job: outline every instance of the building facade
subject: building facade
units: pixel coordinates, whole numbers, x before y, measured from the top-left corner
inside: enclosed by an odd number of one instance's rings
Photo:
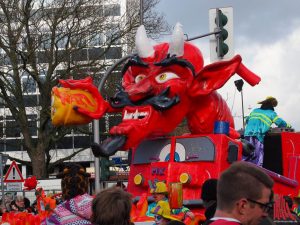
[[[98,5],[99,9],[99,16],[110,18],[106,23],[110,23],[108,30],[92,34],[89,38],[79,40],[76,44],[80,49],[70,56],[64,46],[69,45],[68,38],[63,37],[57,42],[57,48],[60,49],[61,59],[63,62],[64,57],[71,57],[74,64],[80,65],[89,62],[105,61],[103,68],[95,70],[99,79],[94,81],[98,85],[101,78],[107,67],[113,64],[114,61],[122,57],[127,50],[127,44],[124,44],[122,35],[115,41],[110,41],[115,37],[116,32],[120,32],[118,23],[126,21],[127,0],[107,0]],[[55,143],[50,152],[52,162],[67,156],[80,149],[84,150],[66,162],[78,162],[93,173],[94,163],[94,158],[89,146],[94,139],[92,123],[86,125],[80,126],[80,129],[73,129],[60,140]],[[26,150],[23,146],[24,139],[21,132],[20,126],[16,121],[10,111],[0,99],[0,152],[22,160],[31,161]],[[38,137],[40,118],[41,93],[35,80],[24,70],[21,71],[21,82],[28,121],[29,128],[31,137],[34,141],[38,141]],[[51,44],[51,34],[46,31],[43,35],[44,41],[41,49],[37,51],[37,60],[40,67],[39,76],[42,81],[47,73],[47,50]],[[106,115],[100,122],[100,129],[101,135],[100,140],[103,140],[108,134],[108,129],[112,126],[120,121],[120,115]],[[0,48],[0,66],[2,69],[9,68],[11,62],[4,51]],[[55,71],[56,75],[65,73],[67,64],[62,62]],[[21,167],[24,178],[32,174],[31,168],[24,165]],[[94,71],[95,66],[89,66],[85,68],[86,75]],[[63,168],[57,167],[52,171],[50,171],[50,177],[54,177],[57,172]],[[120,77],[120,71],[116,70],[113,74]],[[120,157],[126,158],[126,154],[118,153]],[[9,160],[6,167],[10,164]]]

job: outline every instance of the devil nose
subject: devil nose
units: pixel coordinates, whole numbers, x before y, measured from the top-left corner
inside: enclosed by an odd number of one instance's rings
[[[132,86],[126,90],[128,94],[131,101],[137,101],[146,97],[150,95],[151,95],[152,89],[151,83],[149,82],[139,82],[141,83]]]

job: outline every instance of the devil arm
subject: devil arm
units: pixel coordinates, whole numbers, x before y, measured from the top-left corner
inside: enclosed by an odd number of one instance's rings
[[[256,85],[260,82],[261,78],[247,68],[246,67],[241,61],[236,71],[236,73],[248,83],[252,86]]]
[[[92,79],[91,77],[87,77],[87,78],[80,80],[75,80],[71,79],[65,80],[59,80],[59,82],[64,88],[68,88],[71,90],[79,90],[85,93],[82,95],[89,96],[82,99],[77,100],[77,102],[81,102],[85,101],[85,104],[74,104],[73,109],[80,114],[91,118],[92,119],[98,119],[102,117],[105,113],[110,112],[116,112],[120,111],[120,110],[113,108],[109,102],[105,100],[99,92],[97,87],[93,85]],[[92,107],[84,107],[88,105]],[[70,96],[74,96],[78,93],[74,93],[76,94]],[[73,98],[76,99],[76,97]]]

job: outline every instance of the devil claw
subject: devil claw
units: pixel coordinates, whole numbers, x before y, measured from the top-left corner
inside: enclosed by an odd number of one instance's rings
[[[112,136],[114,137],[107,138],[102,144],[92,143],[91,146],[92,151],[95,157],[108,157],[115,154],[121,147],[125,144],[126,138],[125,136]]]

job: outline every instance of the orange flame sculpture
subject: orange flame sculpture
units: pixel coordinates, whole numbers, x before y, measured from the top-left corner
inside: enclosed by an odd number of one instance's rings
[[[56,126],[72,124],[73,125],[84,124],[89,123],[93,119],[101,117],[103,103],[100,105],[99,101],[103,102],[103,97],[99,94],[98,89],[92,84],[92,80],[91,76],[81,80],[58,80],[63,87],[54,87],[52,90],[51,115],[52,123]]]

